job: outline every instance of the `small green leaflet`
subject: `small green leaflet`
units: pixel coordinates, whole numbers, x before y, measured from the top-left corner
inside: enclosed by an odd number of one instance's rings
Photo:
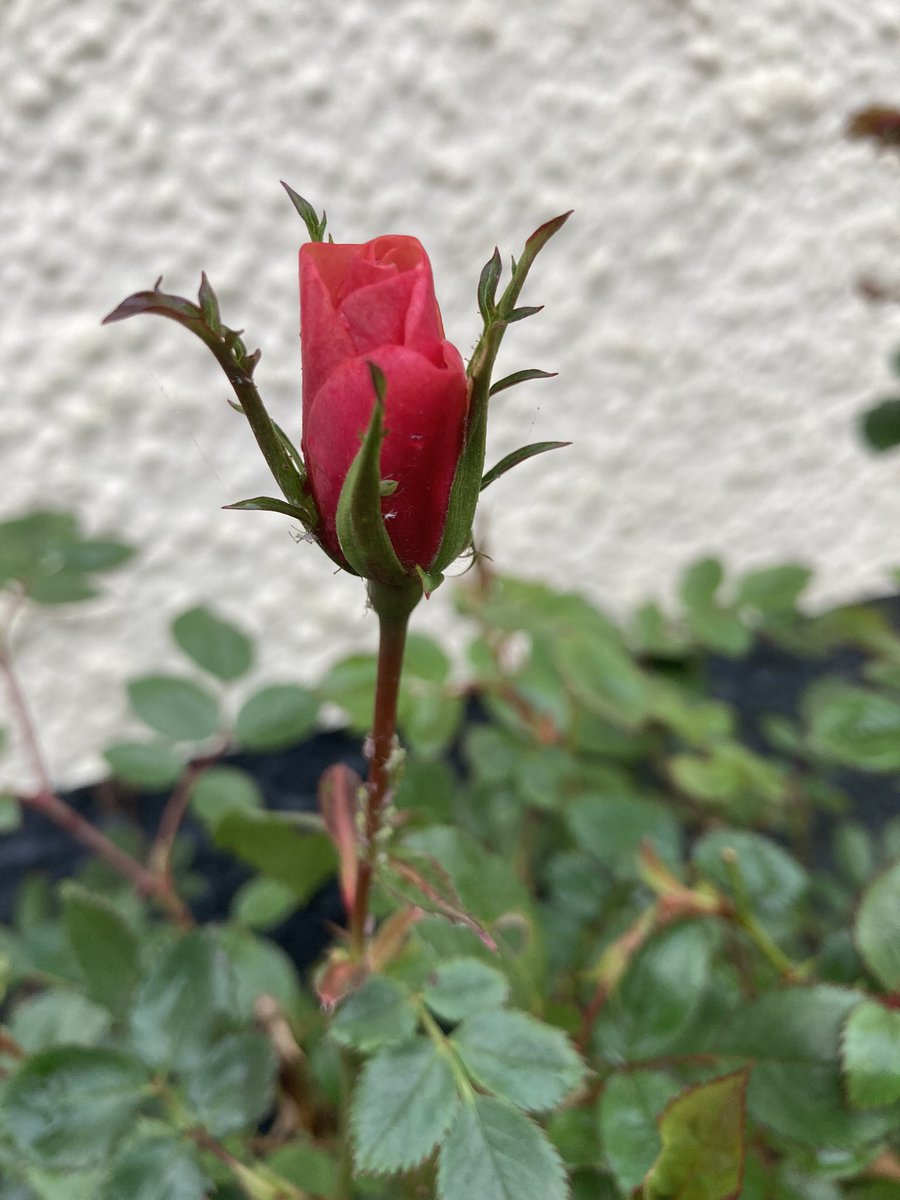
[[[438,1195],[443,1200],[567,1200],[568,1186],[562,1161],[542,1130],[517,1109],[489,1096],[474,1095],[462,1108],[441,1150],[438,1173]]]
[[[459,1098],[449,1061],[429,1039],[417,1038],[401,1046],[384,1049],[366,1064],[356,1089],[351,1115],[356,1164],[359,1170],[389,1173],[410,1169],[428,1156],[444,1136],[459,1106]],[[478,1194],[480,1200],[489,1200],[476,1192],[468,1195],[467,1200]]]

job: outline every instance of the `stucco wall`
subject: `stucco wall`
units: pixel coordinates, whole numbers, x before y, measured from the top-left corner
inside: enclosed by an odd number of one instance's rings
[[[900,554],[900,464],[869,459],[853,439],[853,413],[888,381],[885,357],[900,339],[900,312],[865,306],[853,289],[862,272],[900,282],[900,162],[841,138],[847,112],[875,100],[896,101],[900,9],[895,1],[731,0],[341,0],[5,0],[0,7],[0,296],[2,517],[38,504],[76,507],[90,530],[113,529],[139,544],[142,556],[109,580],[104,599],[92,607],[43,611],[19,626],[18,657],[57,778],[69,784],[99,770],[92,749],[126,727],[122,680],[172,661],[165,626],[186,605],[210,600],[263,637],[262,676],[312,678],[329,658],[373,640],[357,581],[339,576],[278,517],[220,511],[223,503],[267,490],[265,469],[209,355],[177,327],[149,318],[102,330],[98,320],[124,296],[164,275],[168,288],[191,295],[206,268],[229,319],[265,350],[257,378],[274,416],[295,432],[299,424],[296,259],[302,228],[277,183],[283,177],[328,212],[335,237],[356,242],[386,231],[416,233],[430,250],[448,334],[467,354],[477,334],[474,283],[495,242],[509,255],[541,220],[573,206],[577,214],[539,262],[526,298],[547,310],[509,333],[502,366],[558,369],[560,377],[503,394],[493,415],[491,460],[529,439],[574,438],[573,448],[520,468],[487,494],[484,523],[498,567],[575,584],[618,611],[649,594],[665,595],[690,557],[718,551],[735,567],[800,557],[817,566],[819,601],[878,591]],[[418,627],[448,634],[449,587],[434,595]],[[0,782],[28,783],[23,761],[0,760]]]

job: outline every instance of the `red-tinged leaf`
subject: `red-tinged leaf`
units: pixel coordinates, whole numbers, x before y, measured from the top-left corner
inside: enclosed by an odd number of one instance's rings
[[[749,1072],[744,1069],[689,1089],[670,1102],[660,1120],[661,1152],[644,1181],[645,1200],[735,1200],[742,1188],[745,1153],[746,1095]]]
[[[321,778],[318,791],[318,803],[328,832],[337,850],[339,858],[341,893],[346,912],[352,912],[356,889],[358,870],[358,841],[356,829],[356,817],[359,807],[359,794],[363,784],[361,778],[345,764],[336,764],[325,771]]]
[[[575,210],[569,210],[544,223],[527,239],[523,256],[524,261],[526,254],[530,253],[532,260],[555,233],[559,231]]]
[[[189,328],[208,343],[223,341],[222,335],[216,335],[208,323],[203,308],[189,301],[183,297],[162,292],[159,278],[153,290],[134,293],[128,297],[103,319],[103,324],[110,324],[146,313],[151,313],[168,317]],[[209,287],[204,274],[203,279]]]
[[[367,950],[367,961],[371,969],[375,972],[383,971],[400,953],[405,945],[411,928],[424,917],[425,913],[421,908],[413,906],[396,911],[387,918],[378,929]]]
[[[465,910],[448,874],[443,870],[437,861],[429,857],[421,857],[414,867],[411,862],[393,857],[381,875],[381,882],[389,890],[426,911],[446,917],[450,921],[469,927],[492,952],[497,950],[497,943],[484,926]]]
[[[349,994],[359,989],[369,976],[370,972],[366,964],[352,961],[342,947],[334,947],[314,979],[314,987],[320,1002],[325,1009],[330,1011]]]
[[[327,223],[326,215],[324,210],[320,219],[317,215],[311,204],[285,182],[281,180],[281,184],[307,228],[311,240],[318,243],[323,241]]]

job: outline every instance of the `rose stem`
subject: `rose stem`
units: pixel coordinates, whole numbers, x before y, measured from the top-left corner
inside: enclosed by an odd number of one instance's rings
[[[371,883],[376,863],[383,810],[390,795],[393,773],[390,760],[394,750],[398,698],[409,617],[422,593],[418,583],[409,587],[391,587],[370,581],[369,596],[379,620],[379,643],[370,760],[366,791],[362,846],[351,920],[351,946],[354,957],[359,958],[364,950]]]
[[[0,637],[0,670],[6,678],[13,712],[17,720],[25,747],[38,783],[38,793],[19,797],[20,803],[31,808],[63,829],[118,873],[131,882],[139,894],[156,898],[178,925],[186,928],[193,923],[190,914],[167,881],[146,868],[137,860],[114,843],[55,793],[31,713],[17,674],[6,640]]]
[[[228,741],[223,739],[221,744],[205,755],[188,764],[166,803],[148,859],[151,871],[157,876],[165,880],[170,891],[174,886],[172,878],[171,859],[177,835],[186,813],[194,785],[210,768],[216,764],[228,748]]]

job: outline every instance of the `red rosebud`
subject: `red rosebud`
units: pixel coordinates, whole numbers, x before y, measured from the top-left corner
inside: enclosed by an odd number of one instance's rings
[[[467,376],[459,351],[445,339],[429,261],[418,239],[390,234],[361,245],[308,242],[300,250],[301,336],[303,376],[303,420],[302,449],[309,485],[321,521],[316,534],[335,561],[347,565],[337,536],[336,515],[343,485],[371,420],[375,398],[370,363],[380,368],[386,383],[381,479],[395,481],[396,487],[381,503],[391,544],[402,566],[411,572],[418,566],[427,570],[435,558],[442,539],[451,488],[463,444],[468,406]]]

